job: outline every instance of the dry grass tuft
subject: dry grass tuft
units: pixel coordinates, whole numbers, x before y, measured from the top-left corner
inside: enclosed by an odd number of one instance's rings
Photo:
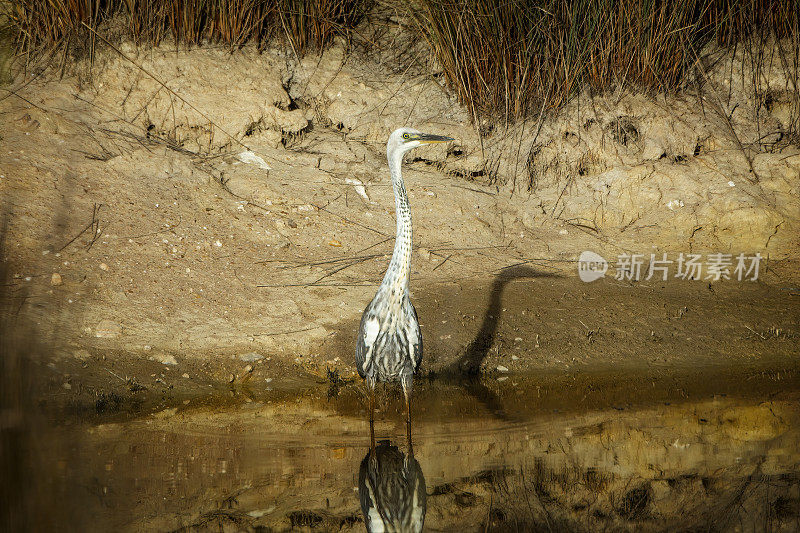
[[[428,42],[448,83],[476,118],[483,117],[514,119],[549,109],[557,109],[585,87],[598,92],[618,88],[635,88],[665,92],[675,91],[702,78],[697,68],[704,48],[711,43],[744,51],[755,75],[772,59],[763,56],[772,38],[787,39],[794,46],[781,61],[796,73],[800,62],[799,1],[795,0],[505,0],[419,0],[389,4],[406,10],[416,30]],[[113,41],[127,39],[138,45],[156,45],[167,40],[186,45],[217,43],[235,48],[252,41],[261,46],[273,38],[284,38],[296,55],[327,46],[336,35],[350,36],[375,0],[10,0],[10,22],[16,30],[17,48],[29,53],[62,51],[62,66],[68,57],[92,56],[97,34]],[[769,103],[769,93],[755,95],[757,100]],[[792,90],[796,100],[800,95],[796,82]]]
[[[580,0],[572,2],[558,0],[421,0],[410,13],[418,32],[425,37],[434,51],[448,83],[475,115],[500,115],[506,118],[516,118],[540,109],[558,108],[584,86],[600,91],[620,86],[672,92],[685,84],[703,48],[714,40],[721,46],[736,46],[745,39],[755,38],[758,48],[773,37],[793,39],[798,54],[798,3],[775,0]]]
[[[186,45],[217,43],[236,48],[248,42],[262,44],[275,37],[284,36],[295,52],[301,54],[308,50],[324,47],[337,35],[347,35],[369,9],[370,0],[46,0],[11,0],[10,20],[18,33],[17,47],[28,52],[58,49],[66,49],[76,56],[93,49],[93,33],[84,24],[106,36],[128,38],[138,45],[156,45],[168,39]]]

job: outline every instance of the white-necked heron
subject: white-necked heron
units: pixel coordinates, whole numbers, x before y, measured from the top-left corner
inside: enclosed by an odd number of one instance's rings
[[[402,156],[410,150],[426,144],[452,141],[449,137],[423,133],[411,128],[399,128],[391,134],[387,143],[387,157],[394,194],[397,221],[396,239],[391,261],[376,294],[363,313],[360,325],[356,348],[356,364],[359,374],[365,379],[369,389],[371,442],[374,449],[374,420],[375,390],[376,382],[399,381],[403,390],[406,408],[407,435],[410,444],[411,420],[410,397],[413,377],[422,359],[422,338],[415,308],[409,299],[409,288],[412,248],[412,223],[408,199],[401,173]]]

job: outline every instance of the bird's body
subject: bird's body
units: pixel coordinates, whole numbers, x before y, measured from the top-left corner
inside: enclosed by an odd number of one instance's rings
[[[407,289],[405,289],[388,304],[376,298],[369,304],[362,317],[356,358],[359,374],[366,380],[369,387],[374,388],[377,382],[399,381],[404,390],[411,390],[412,378],[422,359],[422,339],[415,308],[410,301]]]
[[[356,366],[361,377],[365,379],[372,395],[377,382],[399,381],[403,389],[410,421],[410,396],[413,377],[422,359],[422,338],[415,309],[410,300],[409,291],[412,245],[412,228],[410,208],[401,172],[402,157],[405,152],[425,144],[453,140],[447,137],[422,133],[409,128],[401,128],[392,133],[387,143],[387,156],[394,195],[397,220],[396,240],[391,261],[375,296],[366,308],[362,316],[356,347]]]

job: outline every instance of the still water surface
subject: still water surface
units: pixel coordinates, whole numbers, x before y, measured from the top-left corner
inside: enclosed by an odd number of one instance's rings
[[[61,517],[73,531],[363,531],[365,526],[361,500],[384,507],[383,514],[407,511],[429,531],[638,531],[643,530],[800,531],[800,386],[796,373],[709,369],[700,371],[493,377],[471,382],[438,380],[418,383],[414,396],[413,448],[406,442],[402,402],[396,389],[385,390],[375,426],[378,447],[371,458],[364,390],[358,382],[335,388],[321,384],[280,391],[232,390],[214,397],[182,400],[155,413],[135,413],[72,423],[61,421],[43,433],[37,445],[42,467],[40,494],[55,494],[55,501],[42,502],[42,511]]]

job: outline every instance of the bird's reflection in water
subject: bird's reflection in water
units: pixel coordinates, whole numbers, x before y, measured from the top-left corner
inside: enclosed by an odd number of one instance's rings
[[[361,463],[359,471],[359,496],[367,531],[372,532],[422,532],[426,511],[426,486],[423,472],[413,453],[413,448],[409,439],[407,455],[388,440],[380,440],[376,446],[373,444]]]

